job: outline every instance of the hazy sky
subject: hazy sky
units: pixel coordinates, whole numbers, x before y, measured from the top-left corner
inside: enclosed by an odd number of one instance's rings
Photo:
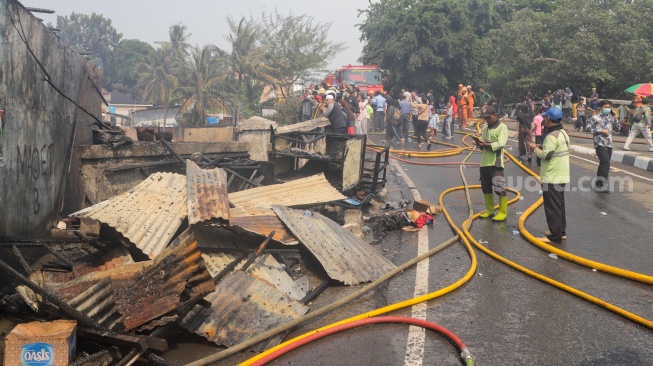
[[[237,18],[251,14],[258,18],[262,10],[270,12],[276,8],[283,15],[291,11],[295,14],[305,14],[314,17],[317,23],[332,23],[328,36],[333,42],[344,42],[348,48],[332,59],[328,66],[333,69],[350,63],[355,64],[361,53],[360,31],[354,26],[362,20],[358,16],[358,9],[368,7],[368,0],[332,0],[328,1],[282,0],[277,2],[261,0],[208,1],[192,0],[181,1],[161,0],[122,0],[104,1],[82,0],[21,0],[22,4],[27,7],[44,8],[57,11],[54,15],[42,14],[34,14],[46,23],[56,24],[56,15],[69,15],[73,12],[87,14],[98,13],[111,20],[114,27],[123,34],[123,39],[138,39],[149,43],[168,40],[168,27],[181,21],[192,35],[189,43],[201,45],[213,43],[222,48],[228,49],[224,36],[229,30],[224,18],[230,14]]]

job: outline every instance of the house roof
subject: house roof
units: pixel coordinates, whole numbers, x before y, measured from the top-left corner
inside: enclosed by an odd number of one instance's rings
[[[143,101],[142,97],[133,95],[134,94],[120,92],[120,91],[115,90],[111,92],[110,100],[110,104],[114,105],[118,104],[135,105],[133,104],[142,105],[147,104]]]

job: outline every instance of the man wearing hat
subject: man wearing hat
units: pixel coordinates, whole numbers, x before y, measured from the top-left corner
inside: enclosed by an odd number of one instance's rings
[[[538,157],[542,159],[540,174],[541,179],[545,213],[549,231],[546,232],[544,237],[538,239],[550,244],[560,244],[562,240],[566,240],[566,219],[564,193],[566,184],[570,182],[569,144],[570,140],[562,125],[563,113],[559,108],[551,108],[543,114],[545,127],[549,131],[541,146],[531,143],[530,147]]]
[[[335,99],[333,94],[327,94],[326,97],[326,104],[322,108],[323,115],[328,118],[331,124],[331,132],[338,134],[347,134],[348,124],[346,120],[343,112],[338,103],[335,103]]]
[[[623,147],[623,150],[630,151],[630,145],[634,139],[640,133],[643,135],[648,145],[649,151],[653,151],[653,143],[651,134],[650,130],[651,124],[651,109],[648,105],[648,100],[640,97],[639,107],[636,108],[641,108],[641,112],[642,118],[638,121],[633,121],[629,135]],[[634,114],[637,114],[638,110],[636,109]]]
[[[508,200],[506,190],[506,182],[504,174],[504,148],[508,139],[508,127],[500,121],[498,114],[494,106],[488,106],[483,113],[482,117],[487,124],[483,129],[480,139],[475,139],[475,143],[482,151],[480,166],[481,185],[485,199],[486,211],[479,216],[483,218],[493,217],[493,221],[505,221],[507,217],[507,212]],[[499,213],[494,216],[494,198],[493,191],[499,198]]]

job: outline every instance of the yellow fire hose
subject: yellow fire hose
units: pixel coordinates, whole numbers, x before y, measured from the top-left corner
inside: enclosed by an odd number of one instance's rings
[[[446,219],[457,235],[431,250],[398,267],[384,276],[342,299],[326,307],[317,310],[293,321],[279,326],[258,336],[215,354],[189,364],[193,366],[205,365],[221,360],[288,329],[327,313],[369,291],[400,272],[440,251],[460,239],[465,245],[471,260],[470,268],[462,278],[449,286],[422,296],[410,299],[367,312],[320,328],[298,336],[245,361],[240,365],[249,365],[270,353],[290,343],[298,341],[315,333],[343,324],[387,313],[439,297],[454,291],[468,281],[476,270],[477,260],[470,242],[489,256],[534,278],[615,313],[641,325],[653,330],[653,322],[618,307],[600,299],[530,270],[511,261],[493,252],[479,243],[469,232],[472,223],[482,212],[474,214],[469,189],[479,189],[480,185],[469,186],[463,173],[463,165],[475,151],[471,150],[459,168],[464,185],[447,189],[438,197]],[[579,257],[546,244],[534,237],[525,227],[525,220],[543,203],[541,198],[519,217],[519,231],[528,240],[542,249],[556,254],[561,258],[617,276],[653,285],[649,276],[613,267]],[[465,189],[469,213],[468,219],[463,222],[461,230],[454,222],[444,204],[444,198],[448,193]],[[510,154],[506,153],[511,160],[526,172],[539,179],[537,175],[522,164]],[[431,157],[452,156],[430,152],[411,156],[415,157]],[[510,200],[509,204],[516,202],[520,196],[519,192],[510,188],[506,188],[516,196]],[[464,148],[459,147],[460,151],[469,150],[470,146]]]
[[[518,221],[518,227],[521,234],[530,242],[540,248],[550,253],[554,253],[559,257],[580,265],[620,277],[647,284],[653,285],[653,277],[644,274],[638,273],[604,264],[571,254],[556,247],[543,242],[530,233],[525,227],[525,223],[529,216],[539,207],[543,204],[543,198],[540,198],[521,215]],[[539,180],[539,176],[523,164],[511,154],[507,153],[507,156],[518,166],[526,172]]]

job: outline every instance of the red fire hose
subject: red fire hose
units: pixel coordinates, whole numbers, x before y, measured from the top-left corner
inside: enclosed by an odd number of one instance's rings
[[[418,319],[399,316],[384,316],[382,317],[373,317],[339,325],[311,335],[289,344],[267,355],[251,364],[257,366],[264,365],[282,356],[291,351],[314,341],[339,332],[361,326],[370,324],[389,323],[394,323],[407,324],[421,327],[439,333],[455,345],[461,353],[461,356],[467,366],[473,366],[473,361],[471,355],[463,341],[453,333],[447,329],[437,324]]]

